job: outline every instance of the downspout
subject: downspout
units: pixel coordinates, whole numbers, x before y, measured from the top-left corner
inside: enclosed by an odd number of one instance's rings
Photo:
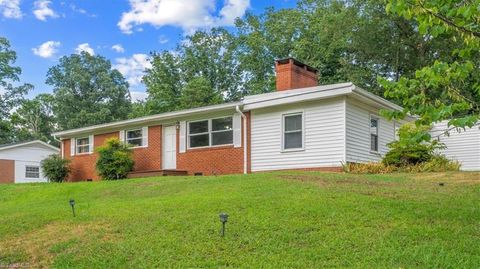
[[[243,133],[244,157],[244,174],[246,174],[248,173],[247,164],[247,142],[248,144],[247,137],[247,118],[245,114],[241,111],[239,105],[236,106],[236,111],[240,114],[243,120]]]
[[[59,142],[60,144],[61,154],[61,158],[64,159],[64,146],[62,141],[58,139],[57,139],[55,135],[52,135],[53,139]]]

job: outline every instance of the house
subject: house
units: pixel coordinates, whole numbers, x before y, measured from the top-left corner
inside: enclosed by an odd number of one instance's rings
[[[381,109],[398,110],[402,108],[351,83],[346,83],[318,86],[317,70],[291,58],[275,62],[277,92],[248,96],[241,101],[172,112],[58,132],[53,134],[62,141],[61,151],[62,157],[71,159],[72,172],[69,180],[99,179],[95,171],[96,154],[94,149],[103,144],[107,138],[114,137],[132,145],[135,163],[134,172],[138,175],[152,175],[164,172],[174,172],[199,175],[245,173],[274,170],[291,169],[341,170],[342,163],[379,161],[388,150],[387,144],[396,138],[396,132],[400,123],[386,120],[378,115]]]
[[[434,125],[430,133],[432,137],[442,143],[446,147],[438,152],[450,159],[457,160],[461,165],[461,170],[470,171],[476,171],[480,170],[480,127],[478,124],[470,128],[454,128],[448,127],[448,121],[443,121]]]
[[[59,154],[59,148],[53,146],[39,140],[12,144],[0,145],[0,183],[22,183],[43,182],[47,182],[47,180],[43,175],[40,165],[41,161],[53,154]]]

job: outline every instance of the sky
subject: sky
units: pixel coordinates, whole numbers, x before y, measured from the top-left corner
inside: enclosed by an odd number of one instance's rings
[[[247,12],[258,14],[263,12],[266,7],[284,8],[294,6],[296,0],[123,0],[0,0],[0,36],[5,37],[10,41],[11,48],[18,53],[15,65],[22,68],[21,82],[35,85],[34,90],[29,93],[28,97],[33,97],[40,93],[52,93],[52,87],[45,84],[48,69],[57,64],[61,57],[83,51],[108,58],[112,63],[125,77],[129,83],[133,99],[137,100],[145,97],[145,88],[140,81],[144,69],[149,67],[148,56],[150,52],[173,49],[182,37],[199,29],[206,29],[216,26],[223,26],[231,30],[236,17],[242,17]]]

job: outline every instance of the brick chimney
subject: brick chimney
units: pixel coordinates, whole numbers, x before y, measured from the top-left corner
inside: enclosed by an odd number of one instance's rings
[[[317,69],[304,64],[293,58],[288,58],[275,61],[276,81],[276,87],[277,91],[280,91],[294,89],[309,87],[318,86]]]

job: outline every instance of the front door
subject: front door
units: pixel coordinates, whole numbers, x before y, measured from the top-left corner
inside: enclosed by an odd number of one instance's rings
[[[163,131],[162,148],[162,165],[163,169],[176,169],[176,126],[166,126],[168,127],[164,127]]]

